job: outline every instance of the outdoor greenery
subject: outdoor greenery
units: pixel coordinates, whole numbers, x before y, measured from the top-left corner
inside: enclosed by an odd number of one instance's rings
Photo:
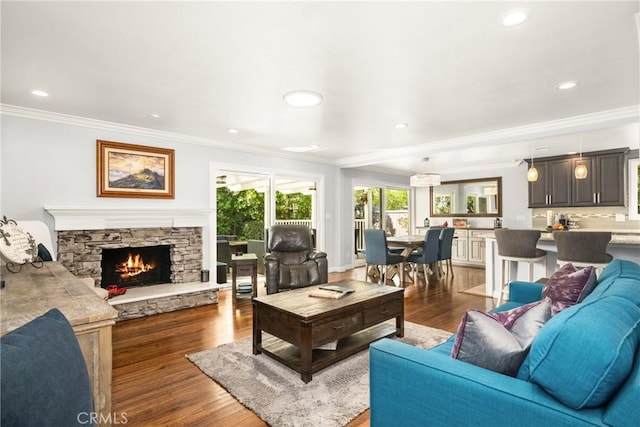
[[[217,191],[217,235],[237,235],[239,239],[244,240],[252,239],[263,240],[265,227],[264,220],[265,212],[264,195],[252,189],[234,192],[225,187],[220,187]],[[276,191],[276,218],[281,220],[294,219],[311,219],[311,196],[300,193],[286,194]]]
[[[262,240],[264,233],[264,195],[252,189],[235,192],[230,191],[227,187],[221,187],[217,189],[217,235],[236,235],[242,239],[253,239]],[[245,224],[252,224],[251,226],[245,227]]]
[[[311,196],[300,193],[296,193],[286,194],[276,191],[276,219],[280,219],[284,220],[289,219],[311,220],[312,203]]]
[[[408,210],[408,192],[405,190],[401,190],[387,189],[385,194],[386,198],[386,210]],[[364,205],[368,203],[367,194],[367,189],[358,189],[354,191],[354,205]],[[379,189],[374,189],[371,193],[373,206],[380,206],[380,193]]]
[[[434,200],[435,198],[434,205],[434,214],[451,214],[451,195],[435,195]]]
[[[380,228],[380,208],[381,202],[380,200],[381,192],[379,188],[371,188],[371,201],[369,201],[369,193],[368,189],[358,189],[354,191],[353,197],[355,207],[354,214],[354,219],[364,219],[365,206],[371,202],[371,212],[372,218],[370,219],[371,227],[376,228]],[[408,211],[408,190],[385,189],[386,211]],[[385,229],[389,235],[395,235],[396,231],[391,217],[387,213],[385,224]],[[408,230],[408,216],[397,219],[398,223],[404,230]]]

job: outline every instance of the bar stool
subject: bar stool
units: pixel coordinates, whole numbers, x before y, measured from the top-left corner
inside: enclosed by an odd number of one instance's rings
[[[499,306],[502,302],[504,291],[508,284],[511,273],[511,262],[525,262],[529,263],[528,278],[529,281],[533,281],[534,262],[542,262],[543,269],[546,270],[546,251],[535,248],[542,232],[535,230],[496,229],[495,233],[498,249],[498,257],[501,261],[501,275],[500,280],[501,288],[498,303]]]
[[[557,251],[557,264],[560,265],[570,263],[579,268],[590,266],[595,266],[598,276],[604,268],[613,258],[610,254],[606,253],[608,243],[610,242],[612,233],[608,232],[565,231],[553,231],[553,237],[556,243]]]

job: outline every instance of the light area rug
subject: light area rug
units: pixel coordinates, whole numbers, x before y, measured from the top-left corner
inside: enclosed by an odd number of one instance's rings
[[[462,293],[469,294],[478,296],[482,296],[487,297],[486,292],[486,286],[483,282],[483,284],[473,287],[459,292]]]
[[[252,342],[250,337],[186,356],[190,361],[229,392],[240,402],[255,413],[264,421],[272,426],[302,426],[325,427],[343,426],[369,408],[369,351],[365,350],[313,374],[313,380],[305,385],[298,373],[263,354],[252,355]],[[424,348],[430,348],[446,340],[452,333],[420,325],[405,321],[405,337],[393,339]]]

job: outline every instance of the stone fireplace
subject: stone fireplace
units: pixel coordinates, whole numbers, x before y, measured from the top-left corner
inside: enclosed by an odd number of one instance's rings
[[[170,245],[153,245],[155,246],[143,247],[103,248],[101,264],[102,274],[101,286],[105,288],[109,285],[115,284],[119,287],[127,287],[148,286],[156,284],[170,283],[171,272]]]
[[[125,208],[44,206],[54,219],[54,228],[58,235],[57,260],[77,277],[91,277],[97,286],[105,287],[115,281],[122,282],[121,286],[128,288],[125,294],[109,298],[109,303],[119,311],[118,320],[134,318],[208,304],[215,304],[218,300],[218,285],[213,282],[200,282],[203,266],[203,258],[209,255],[203,244],[203,235],[210,233],[212,210],[196,208]],[[158,250],[158,254],[149,253],[154,247]],[[159,262],[163,267],[151,266]]]
[[[182,283],[199,281],[202,268],[202,227],[197,227],[170,228],[125,228],[98,230],[63,230],[58,232],[58,260],[72,273],[80,277],[92,277],[98,286],[106,287],[109,283],[103,283],[103,254],[111,255],[115,253],[117,258],[126,257],[121,262],[128,261],[128,254],[151,254],[150,247],[161,246],[167,251],[165,259],[169,266],[164,265],[166,283]],[[145,284],[134,278],[124,278],[120,277],[123,272],[117,273],[115,265],[109,265],[104,273],[111,279],[124,286],[139,286]],[[162,273],[160,267],[152,274],[142,274],[146,276],[153,276],[153,284],[163,283],[155,273]]]

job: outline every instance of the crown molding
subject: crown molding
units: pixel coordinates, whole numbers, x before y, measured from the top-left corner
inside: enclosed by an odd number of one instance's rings
[[[0,114],[10,116],[45,121],[94,129],[102,131],[126,133],[132,135],[154,138],[168,141],[205,146],[238,152],[255,154],[327,164],[333,164],[332,160],[318,158],[317,154],[313,156],[303,154],[265,148],[200,137],[117,123],[73,115],[42,110],[8,104],[0,104]]]
[[[335,160],[318,157],[317,153],[309,155],[240,144],[140,127],[19,106],[7,104],[0,104],[0,114],[84,127],[111,132],[118,132],[176,142],[199,145],[238,152],[277,157],[331,165],[346,168],[373,166],[387,161],[460,149],[468,148],[487,142],[497,145],[517,142],[533,138],[541,138],[584,131],[588,131],[618,126],[626,124],[640,122],[640,105],[636,105],[615,109],[515,127],[443,140],[401,148],[387,149],[365,154],[341,158]]]
[[[470,148],[479,144],[490,142],[494,145],[508,144],[534,138],[540,138],[613,127],[640,122],[640,104],[627,107],[587,114],[493,131],[427,143],[408,147],[383,150],[372,153],[338,159],[336,165],[345,168],[368,166],[384,162],[422,155],[432,154],[459,149]]]

